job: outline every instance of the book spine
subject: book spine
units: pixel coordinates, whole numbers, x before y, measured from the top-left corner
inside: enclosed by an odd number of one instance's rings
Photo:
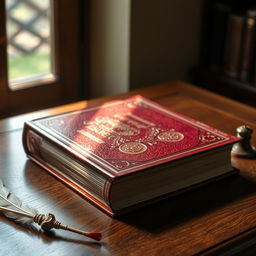
[[[225,64],[224,71],[227,76],[234,78],[238,78],[239,76],[240,63],[241,45],[243,29],[244,18],[242,16],[234,14],[231,14],[229,17],[227,35],[226,39],[225,58]]]
[[[248,10],[246,15],[244,27],[244,33],[241,50],[241,67],[240,80],[243,82],[248,83],[252,81],[252,77],[253,65],[255,54],[255,38],[256,18],[256,10]]]
[[[59,149],[42,135],[34,129],[30,127],[28,123],[25,123],[23,131],[23,147],[28,157],[46,170],[87,199],[92,203],[113,217],[114,214],[110,206],[109,197],[109,192],[111,188],[112,182],[107,179],[95,174],[91,169],[82,165],[73,158]]]

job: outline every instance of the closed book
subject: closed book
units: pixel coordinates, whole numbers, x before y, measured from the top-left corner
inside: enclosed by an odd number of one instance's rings
[[[239,15],[233,14],[232,13],[229,17],[226,41],[225,54],[225,58],[224,71],[227,76],[234,78],[238,78],[240,73],[240,64],[241,48],[241,44],[243,35],[244,21],[244,17]]]
[[[23,144],[28,157],[46,170],[77,191],[95,205],[112,216],[119,214],[167,197],[198,185],[234,173],[230,161],[230,152],[233,143],[238,141],[238,139],[221,131],[188,117],[175,112],[139,95],[113,101],[79,110],[25,122],[23,133]]]
[[[247,11],[245,20],[243,38],[241,48],[241,61],[240,80],[243,82],[247,83],[252,82],[253,74],[253,69],[255,56],[256,36],[256,10],[252,9]]]

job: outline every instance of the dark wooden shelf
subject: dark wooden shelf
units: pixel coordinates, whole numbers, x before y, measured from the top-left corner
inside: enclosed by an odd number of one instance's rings
[[[203,19],[201,31],[201,49],[199,61],[199,65],[193,73],[193,83],[201,87],[215,92],[219,94],[252,106],[256,107],[256,84],[244,83],[236,79],[229,77],[223,73],[223,68],[226,60],[226,66],[229,62],[225,58],[225,50],[227,46],[227,31],[223,31],[222,27],[227,27],[228,23],[228,18],[232,14],[246,15],[246,11],[256,7],[255,1],[251,0],[238,1],[236,2],[229,0],[204,0],[203,15],[202,19]],[[222,72],[213,70],[209,67],[215,67],[222,71]],[[251,73],[255,73],[255,68],[252,68]]]
[[[205,70],[197,70],[195,73],[195,78],[194,82],[199,86],[204,88],[215,92],[222,95],[244,103],[252,106],[256,106],[256,85],[248,84],[241,82],[236,79],[228,77],[226,75],[204,69]]]

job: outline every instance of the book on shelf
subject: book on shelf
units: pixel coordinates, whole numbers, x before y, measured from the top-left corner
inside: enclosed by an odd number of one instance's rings
[[[234,78],[239,78],[240,70],[240,66],[241,46],[243,34],[244,21],[244,17],[240,15],[235,14],[231,14],[229,17],[228,22],[228,26],[226,38],[225,54],[225,58],[224,71],[227,76]]]
[[[29,158],[85,197],[92,203],[112,216],[120,214],[206,183],[235,173],[230,163],[230,152],[233,143],[238,142],[237,138],[209,126],[203,123],[173,111],[139,95],[113,101],[79,110],[29,121],[24,124],[23,137],[24,148]]]
[[[240,80],[245,83],[250,83],[253,81],[254,65],[255,56],[256,30],[256,10],[254,9],[248,9],[246,13],[244,27],[243,37],[241,47],[241,59],[240,76]]]
[[[223,74],[227,77],[232,78],[243,83],[251,86],[256,84],[256,52],[255,48],[256,36],[256,8],[255,4],[242,4],[223,1],[214,1],[212,2],[209,14],[210,20],[208,27],[209,31],[207,45],[208,43],[208,58],[207,62],[209,71],[216,74]]]

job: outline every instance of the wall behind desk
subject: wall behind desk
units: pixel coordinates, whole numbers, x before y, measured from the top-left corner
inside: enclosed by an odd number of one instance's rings
[[[91,50],[90,63],[91,67],[90,78],[91,97],[95,97],[117,93],[125,92],[129,90],[172,80],[180,80],[189,81],[189,71],[197,64],[199,56],[202,8],[203,0],[197,0],[190,1],[184,0],[120,0],[93,0],[91,3],[91,13],[90,38]]]

